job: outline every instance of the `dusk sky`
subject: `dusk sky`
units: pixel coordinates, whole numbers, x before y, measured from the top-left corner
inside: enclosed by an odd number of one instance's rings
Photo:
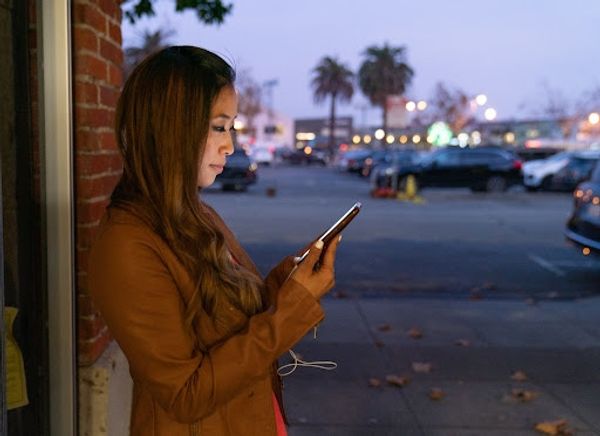
[[[157,0],[157,17],[140,20],[132,27],[125,19],[123,26],[124,46],[137,45],[143,30],[154,30],[160,27],[176,30],[170,43],[197,45],[219,53],[240,69],[248,67],[258,83],[277,78],[278,84],[274,89],[274,105],[276,110],[294,118],[318,117],[328,114],[328,104],[315,105],[310,84],[313,68],[324,55],[336,56],[354,71],[358,71],[364,49],[371,45],[382,45],[385,41],[394,46],[407,46],[408,63],[416,70],[414,80],[407,92],[408,98],[428,100],[435,84],[440,81],[474,95],[484,92],[488,97],[488,105],[497,109],[499,119],[530,117],[545,99],[544,84],[563,93],[570,100],[580,99],[585,91],[600,87],[600,0],[420,0],[416,1],[310,0],[289,2],[272,0],[233,1],[233,12],[220,27],[201,25],[193,12],[175,14],[173,1]],[[366,114],[368,124],[380,122],[380,110],[371,108],[364,113],[359,107],[367,101],[357,88],[353,101],[339,107],[338,115],[351,115],[360,126]]]

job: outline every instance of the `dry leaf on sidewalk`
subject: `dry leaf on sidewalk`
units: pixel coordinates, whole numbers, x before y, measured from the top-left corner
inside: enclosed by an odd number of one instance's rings
[[[535,429],[539,432],[550,435],[554,435],[563,436],[572,435],[573,431],[567,427],[567,421],[563,419],[562,420],[539,422],[541,423],[536,424]]]
[[[390,324],[385,323],[378,326],[377,329],[382,332],[386,332],[391,330],[391,328]]]
[[[455,345],[464,347],[468,347],[472,344],[471,343],[469,340],[465,339],[459,339],[455,341]]]
[[[514,388],[511,392],[511,397],[521,402],[527,402],[532,400],[538,397],[540,393],[533,391],[526,390],[524,389]]]
[[[411,327],[413,328],[409,329],[407,333],[409,337],[413,338],[414,339],[419,339],[423,337],[423,333],[422,330],[417,327]]]
[[[369,379],[368,383],[369,387],[373,387],[377,388],[381,386],[381,380],[377,378],[369,378]]]
[[[381,348],[385,346],[385,343],[382,341],[378,340],[377,339],[374,343],[375,346],[379,348]]]
[[[412,368],[415,372],[420,373],[427,373],[431,372],[432,367],[432,363],[422,362],[412,362]]]
[[[332,292],[333,299],[334,298],[339,299],[343,299],[348,298],[348,294],[346,292],[339,290]]]
[[[445,392],[440,388],[431,388],[429,392],[429,398],[433,400],[438,401],[442,399],[446,396]]]
[[[515,381],[519,381],[519,382],[528,380],[526,373],[520,370],[516,370],[511,376],[511,379]]]
[[[399,387],[403,387],[407,385],[410,381],[410,379],[406,377],[402,377],[397,375],[387,375],[386,378],[386,382],[391,385]]]

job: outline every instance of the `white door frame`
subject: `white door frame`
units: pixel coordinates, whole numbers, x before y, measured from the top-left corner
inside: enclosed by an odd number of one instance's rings
[[[71,17],[71,0],[37,1],[38,11],[41,11],[40,65],[39,65],[41,93],[40,105],[42,194],[43,216],[45,220],[45,250],[47,273],[49,354],[49,400],[50,434],[58,436],[76,436],[77,428],[76,388],[77,384],[75,311],[74,260],[74,214],[72,138]]]

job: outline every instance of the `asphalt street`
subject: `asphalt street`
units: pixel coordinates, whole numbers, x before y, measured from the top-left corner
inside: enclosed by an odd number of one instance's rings
[[[564,224],[570,212],[572,201],[569,193],[529,193],[518,189],[502,194],[473,193],[468,190],[454,189],[424,190],[421,194],[426,202],[419,204],[387,199],[372,199],[369,194],[369,182],[353,174],[341,173],[329,168],[296,166],[260,167],[258,183],[242,193],[221,192],[217,187],[207,191],[203,197],[220,212],[263,272],[267,272],[284,256],[297,251],[331,224],[356,201],[363,202],[363,210],[345,232],[337,261],[337,291],[345,294],[367,296],[483,298],[566,299],[589,296],[600,293],[600,261],[596,258],[587,258],[565,241],[563,234]],[[274,197],[266,196],[266,190],[271,187],[277,189]]]

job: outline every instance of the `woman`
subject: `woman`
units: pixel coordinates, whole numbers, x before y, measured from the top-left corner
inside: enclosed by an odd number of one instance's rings
[[[318,301],[334,284],[334,261],[338,240],[323,252],[322,242],[311,247],[309,257],[295,268],[290,255],[263,280],[251,260],[215,211],[199,199],[199,190],[212,184],[233,151],[232,130],[237,111],[237,99],[233,85],[235,73],[222,58],[198,47],[170,47],[144,60],[128,78],[118,103],[116,114],[116,136],[124,161],[123,175],[113,193],[90,257],[89,284],[92,297],[128,360],[134,384],[131,423],[132,435],[284,435],[280,384],[274,361],[324,318]],[[322,253],[324,258],[321,268],[314,268]]]

